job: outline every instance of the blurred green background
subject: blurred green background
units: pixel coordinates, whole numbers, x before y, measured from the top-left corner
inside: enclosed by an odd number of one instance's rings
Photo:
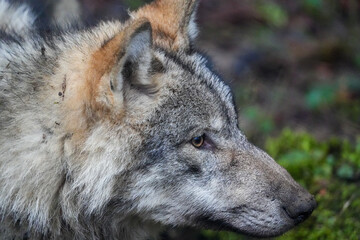
[[[213,59],[214,67],[233,89],[240,115],[240,125],[250,140],[264,149],[289,171],[293,177],[315,195],[318,202],[318,207],[310,218],[298,227],[277,239],[285,240],[296,239],[324,239],[328,240],[349,239],[360,239],[360,37],[360,0],[227,0],[202,0],[199,9],[198,20],[201,32],[198,41],[198,47]],[[136,0],[82,0],[84,14],[88,19],[101,18],[126,18],[126,9],[134,9],[150,1]],[[226,232],[200,231],[192,229],[170,230],[162,239],[217,240],[238,240],[251,238]]]

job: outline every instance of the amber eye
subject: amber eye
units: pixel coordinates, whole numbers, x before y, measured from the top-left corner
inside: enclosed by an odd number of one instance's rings
[[[194,137],[191,141],[192,145],[197,148],[199,148],[203,145],[204,141],[204,136],[197,136],[199,137]]]

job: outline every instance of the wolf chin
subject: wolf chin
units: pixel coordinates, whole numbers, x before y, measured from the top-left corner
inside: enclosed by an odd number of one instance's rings
[[[248,142],[238,126],[238,117],[230,89],[208,66],[207,60],[193,46],[197,32],[195,14],[198,4],[196,0],[157,0],[130,14],[130,19],[124,23],[117,21],[102,22],[90,29],[68,30],[61,33],[41,35],[35,25],[35,15],[24,5],[11,5],[4,0],[0,1],[0,239],[148,239],[156,236],[163,226],[182,226],[233,231],[259,237],[268,237],[282,234],[307,218],[315,207],[314,198],[268,155]]]

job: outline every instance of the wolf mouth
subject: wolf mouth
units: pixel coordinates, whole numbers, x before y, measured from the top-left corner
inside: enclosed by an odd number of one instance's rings
[[[195,222],[201,227],[213,230],[222,231],[231,231],[239,233],[241,233],[238,229],[231,224],[226,221],[222,219],[214,219],[212,216],[208,215],[203,215],[199,217],[197,217]]]
[[[197,219],[197,226],[208,229],[218,231],[226,231],[233,232],[239,234],[244,234],[253,237],[261,238],[274,237],[278,236],[284,232],[279,230],[280,231],[271,232],[258,229],[257,231],[242,229],[237,228],[227,221],[223,219],[213,219],[212,217],[208,216],[202,216],[198,218]]]
[[[240,205],[240,206],[228,209],[227,211],[222,211],[227,215],[232,217],[228,219],[221,217],[215,217],[214,214],[203,214],[195,219],[196,226],[203,228],[219,231],[229,231],[234,232],[240,234],[245,234],[249,236],[260,238],[275,237],[280,235],[292,227],[301,222],[299,222],[289,217],[286,212],[282,211],[281,215],[287,215],[282,218],[288,219],[287,223],[283,225],[273,226],[272,227],[254,222],[247,218],[243,221],[250,221],[252,224],[245,227],[236,227],[232,222],[240,216],[244,214],[249,213],[249,211],[264,212],[264,211],[257,209],[248,208],[248,207],[244,205]],[[304,220],[307,218],[305,216]]]

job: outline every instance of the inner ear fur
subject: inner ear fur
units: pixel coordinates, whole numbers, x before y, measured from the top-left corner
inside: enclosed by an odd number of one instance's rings
[[[197,35],[197,27],[195,22],[195,18],[198,0],[155,0],[155,1],[141,8],[132,15],[135,18],[146,17],[151,22],[154,42],[158,45],[176,51],[182,50],[183,51],[188,51],[191,47],[193,41]]]
[[[91,97],[91,108],[96,113],[108,113],[114,115],[123,114],[125,110],[124,98],[126,87],[131,85],[145,88],[152,85],[149,71],[151,64],[152,54],[151,50],[152,44],[152,29],[149,20],[145,18],[133,19],[125,28],[112,38],[103,44],[102,47],[95,51],[91,57],[87,75],[87,79]]]

